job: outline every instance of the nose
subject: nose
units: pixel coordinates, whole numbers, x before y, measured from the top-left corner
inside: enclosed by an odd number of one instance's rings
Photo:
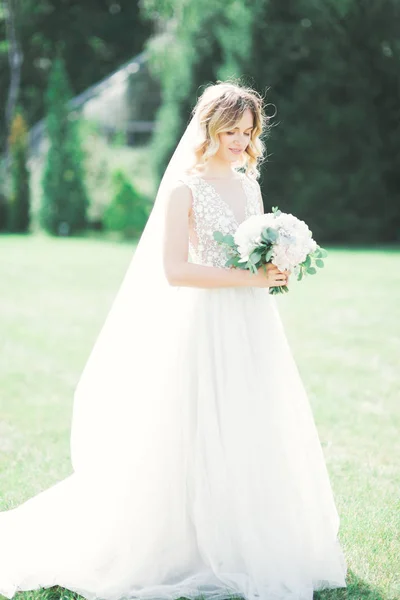
[[[242,146],[242,144],[246,139],[246,135],[243,133],[239,132],[235,132],[234,139],[234,144],[240,147]]]

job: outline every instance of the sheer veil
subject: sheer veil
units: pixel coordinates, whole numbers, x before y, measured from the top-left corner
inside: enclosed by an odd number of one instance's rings
[[[117,465],[131,467],[129,450],[132,436],[135,436],[135,451],[138,444],[138,436],[143,435],[143,452],[147,443],[143,430],[150,434],[157,408],[151,385],[159,376],[165,365],[176,324],[176,301],[179,289],[168,284],[163,271],[162,255],[164,214],[169,187],[194,163],[194,148],[198,132],[198,120],[194,114],[177,146],[161,181],[153,208],[120,288],[83,371],[75,391],[71,430],[71,460],[74,471],[85,475],[96,472],[113,471]]]

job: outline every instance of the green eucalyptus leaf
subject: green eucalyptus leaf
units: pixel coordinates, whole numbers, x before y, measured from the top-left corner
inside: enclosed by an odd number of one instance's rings
[[[237,246],[232,235],[224,235],[222,232],[216,231],[214,233],[213,231],[213,236],[214,240],[221,244],[223,244],[235,249],[237,248]]]
[[[255,264],[261,259],[262,253],[260,250],[256,249],[255,251],[254,249],[250,255],[250,259],[253,264]]]
[[[245,270],[247,270],[247,263],[242,263],[238,262],[235,266],[240,269]]]
[[[311,275],[316,274],[317,271],[316,271],[315,267],[311,267],[307,268],[307,273]]]
[[[230,266],[237,266],[237,257],[232,257],[226,262],[225,266],[229,267]]]
[[[223,233],[218,231],[214,231],[213,234],[214,240],[218,242],[219,243],[224,243],[224,237],[225,237]]]
[[[248,263],[250,271],[254,274],[258,273],[257,272],[257,267],[249,261]]]
[[[270,290],[270,294],[275,295],[279,294],[283,294],[289,292],[289,288],[286,286],[276,286],[274,287],[270,287],[269,290]]]
[[[270,227],[269,226],[266,230],[267,236],[268,236],[268,240],[272,242],[272,243],[276,242],[276,241],[278,237],[278,231]]]
[[[261,234],[261,238],[264,242],[269,243],[270,243],[270,241],[267,232],[267,228],[266,228],[262,230]]]
[[[302,263],[306,268],[311,267],[311,263],[312,263],[310,255],[308,255],[303,263]]]
[[[273,248],[270,248],[265,254],[265,262],[269,262],[271,260],[273,253]]]
[[[320,268],[324,268],[324,261],[322,259],[318,258],[315,262],[316,266]]]
[[[232,235],[228,234],[229,235],[224,236],[224,243],[231,247],[236,248],[236,244]]]

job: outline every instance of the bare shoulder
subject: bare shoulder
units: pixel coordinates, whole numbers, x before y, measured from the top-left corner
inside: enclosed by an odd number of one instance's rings
[[[169,186],[167,196],[168,205],[172,208],[184,208],[188,210],[190,209],[192,201],[192,193],[190,188],[184,181],[180,180],[176,181]]]
[[[261,189],[260,185],[258,181],[255,177],[250,175],[244,174],[245,179],[246,178],[250,185],[252,185],[256,191],[257,190],[261,195]]]
[[[261,188],[259,182],[255,177],[251,177],[250,179],[252,182],[255,188],[261,193]]]
[[[259,183],[257,179],[253,176],[245,175],[245,176],[249,183],[257,200],[258,200],[260,213],[263,214],[264,212],[264,204],[263,202],[261,188]]]

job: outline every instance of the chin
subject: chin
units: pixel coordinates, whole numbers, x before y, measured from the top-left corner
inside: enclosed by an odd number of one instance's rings
[[[230,153],[225,157],[226,162],[227,162],[232,165],[237,165],[241,163],[241,159],[239,159],[234,156]]]
[[[237,159],[234,158],[229,161],[231,165],[237,168],[242,167],[245,163],[244,155]]]

